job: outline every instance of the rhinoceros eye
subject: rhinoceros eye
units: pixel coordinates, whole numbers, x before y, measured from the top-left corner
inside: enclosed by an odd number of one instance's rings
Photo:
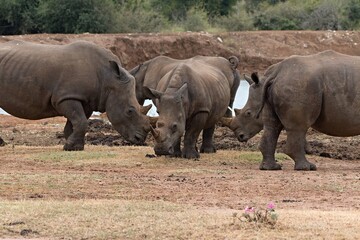
[[[130,116],[132,116],[135,112],[136,111],[134,107],[130,107],[127,111],[127,115]]]
[[[171,125],[171,130],[173,133],[177,131],[178,125],[177,127],[177,123],[173,123],[172,127]]]
[[[249,110],[248,109],[245,113],[246,118],[247,117],[250,117],[251,115],[251,111]]]

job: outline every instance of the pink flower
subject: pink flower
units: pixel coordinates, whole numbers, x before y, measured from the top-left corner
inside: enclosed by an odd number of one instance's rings
[[[269,202],[267,205],[267,209],[271,210],[275,209],[275,204],[273,202]]]
[[[244,211],[245,211],[246,214],[248,214],[252,212],[255,212],[255,208],[253,207],[246,206]]]

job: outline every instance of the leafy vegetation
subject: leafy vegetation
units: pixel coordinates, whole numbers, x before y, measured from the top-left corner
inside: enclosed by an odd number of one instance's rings
[[[0,35],[35,33],[82,33],[86,32],[99,33],[150,32],[177,31],[207,31],[214,29],[228,31],[255,30],[356,30],[360,28],[360,0],[306,0],[302,1],[292,0],[0,0]]]

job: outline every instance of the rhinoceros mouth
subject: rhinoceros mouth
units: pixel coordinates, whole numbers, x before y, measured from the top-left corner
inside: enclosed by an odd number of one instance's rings
[[[145,142],[146,136],[146,135],[139,132],[136,132],[134,136],[131,140],[131,142],[133,142],[135,144],[143,144]]]
[[[154,150],[156,155],[173,155],[174,153],[174,148],[171,146],[167,148],[165,147],[161,147],[155,146]]]
[[[249,138],[247,137],[243,134],[239,134],[237,137],[238,141],[241,142],[247,142]]]

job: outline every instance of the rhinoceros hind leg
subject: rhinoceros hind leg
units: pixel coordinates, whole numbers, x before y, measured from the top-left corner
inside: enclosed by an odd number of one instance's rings
[[[57,108],[60,113],[66,117],[68,121],[70,121],[71,125],[67,123],[68,127],[65,126],[65,130],[64,135],[69,134],[67,138],[63,149],[66,151],[76,151],[83,150],[85,141],[84,140],[88,124],[87,121],[87,116],[86,116],[82,105],[79,101],[71,100],[67,100],[60,103]],[[70,127],[72,124],[72,133]]]
[[[203,142],[201,146],[200,151],[202,153],[215,153],[216,151],[216,149],[213,143],[213,135],[215,128],[215,126],[208,128],[203,130]]]
[[[297,170],[303,170],[307,171],[312,170],[316,170],[316,165],[310,162],[306,159],[305,152],[305,145],[306,141],[305,140],[306,130],[288,130],[287,133],[287,144],[286,154],[290,156],[295,162],[295,166],[294,169]]]
[[[264,131],[263,135],[261,139],[259,148],[263,156],[263,159],[260,165],[260,170],[281,170],[281,166],[275,159],[275,152],[278,138],[283,127],[283,126],[275,114],[268,108],[264,108],[264,116],[266,116],[264,123]]]
[[[73,131],[73,127],[71,121],[67,120],[67,121],[64,128],[64,136],[66,140],[67,140],[70,135],[71,135]]]

